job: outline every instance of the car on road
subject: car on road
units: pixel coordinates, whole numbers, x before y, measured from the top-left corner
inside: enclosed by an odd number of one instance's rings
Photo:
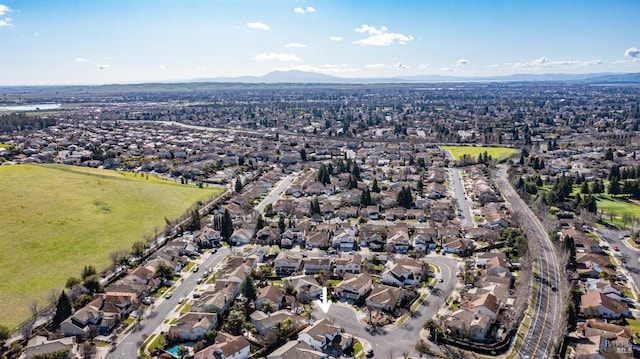
[[[198,272],[199,268],[199,266],[194,266],[193,270],[194,274],[196,272]]]
[[[374,354],[373,349],[369,348],[366,353],[366,357],[369,358],[373,357]]]
[[[555,285],[551,285],[551,290],[555,292],[557,291],[557,287]]]
[[[443,281],[443,279],[441,278],[437,281],[440,283],[444,282]]]
[[[182,296],[180,299],[179,297],[178,304],[179,304],[183,303],[185,300],[184,296],[183,298]]]
[[[171,298],[173,293],[172,292],[168,292],[165,296],[166,299],[170,299]]]
[[[619,247],[617,246],[613,246],[614,251],[620,251]]]

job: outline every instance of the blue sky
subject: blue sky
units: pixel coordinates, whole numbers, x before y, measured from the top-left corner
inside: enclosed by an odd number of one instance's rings
[[[313,1],[263,0],[0,0],[0,85],[111,83],[151,81],[173,81],[224,76],[262,75],[275,70],[305,70],[345,77],[380,77],[439,74],[465,76],[484,76],[520,73],[563,73],[640,72],[640,0],[533,1],[373,0],[317,0]]]

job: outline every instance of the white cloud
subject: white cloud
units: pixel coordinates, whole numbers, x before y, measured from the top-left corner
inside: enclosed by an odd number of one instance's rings
[[[460,59],[456,61],[456,64],[460,66],[462,65],[466,65],[468,62],[468,60],[466,59]]]
[[[309,6],[305,8],[299,7],[294,8],[294,13],[303,14],[309,13],[313,13],[316,11],[314,7]]]
[[[513,64],[513,68],[520,69],[530,69],[535,70],[555,68],[561,67],[564,68],[574,68],[591,66],[603,64],[601,60],[589,60],[585,61],[581,60],[552,60],[544,56],[529,62]]]
[[[407,65],[405,65],[401,63],[399,63],[395,65],[395,68],[400,69],[407,69],[410,67]]]
[[[13,11],[8,7],[6,5],[0,4],[0,27],[10,27],[14,26],[10,17],[6,16],[7,12],[8,13]]]
[[[88,62],[89,60],[85,58],[79,57],[74,60],[77,62]]]
[[[425,69],[430,67],[430,65],[428,64],[420,64],[418,67],[418,69]]]
[[[339,42],[343,41],[343,38],[339,36],[331,36],[328,38],[332,41]]]
[[[636,58],[640,58],[640,49],[633,47],[627,49],[624,54],[627,57]]]
[[[360,33],[365,33],[371,35],[367,38],[353,42],[356,44],[363,46],[388,46],[396,42],[402,45],[406,44],[409,41],[413,40],[413,36],[399,33],[391,33],[385,25],[378,28],[364,24],[353,31]]]
[[[389,66],[387,64],[383,64],[379,63],[377,64],[369,64],[365,65],[365,68],[385,68]]]
[[[38,32],[34,32],[34,36],[38,37],[39,35],[40,37],[40,33]]]
[[[276,53],[270,52],[272,53],[262,53],[255,56],[254,59],[256,61],[263,61],[274,60],[286,62],[297,62],[302,61],[297,56],[293,54],[280,53]]]
[[[96,67],[100,69],[105,69],[110,67],[110,65],[108,64],[97,64]]]
[[[376,64],[369,64],[365,65],[365,68],[374,69],[382,69],[380,68],[389,69],[401,69],[401,70],[410,68],[409,66],[401,63],[392,64],[388,64],[378,63]]]
[[[250,23],[246,23],[246,26],[251,29],[261,30],[265,31],[269,31],[270,30],[269,26],[261,22],[248,22]]]
[[[307,46],[308,45],[297,43],[289,43],[284,45],[285,48],[306,48]]]
[[[166,66],[162,65],[160,65],[159,68],[164,71],[168,70],[167,69]]]

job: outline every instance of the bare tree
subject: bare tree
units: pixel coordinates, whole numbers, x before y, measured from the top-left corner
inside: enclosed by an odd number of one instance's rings
[[[54,288],[50,290],[47,296],[47,300],[50,307],[54,308],[56,307],[61,293],[60,290]]]
[[[87,341],[80,346],[80,352],[81,358],[86,359],[91,359],[95,358],[97,352],[96,348],[94,344],[88,341]]]
[[[39,309],[39,305],[37,301],[34,300],[29,303],[29,308],[33,317],[33,321],[35,322],[36,321]]]

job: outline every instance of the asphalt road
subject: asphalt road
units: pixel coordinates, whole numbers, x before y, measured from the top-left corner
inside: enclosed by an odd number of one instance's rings
[[[426,320],[434,317],[438,310],[451,294],[457,282],[455,275],[457,264],[453,259],[439,255],[430,255],[426,257],[428,263],[438,266],[441,270],[440,274],[443,281],[436,286],[414,314],[406,320],[402,326],[390,328],[378,328],[373,332],[369,326],[363,326],[358,320],[353,308],[345,304],[333,304],[326,314],[314,306],[314,315],[315,319],[332,318],[334,323],[345,329],[346,333],[365,339],[371,344],[374,352],[374,357],[381,358],[401,358],[403,353],[407,353],[416,358],[418,354],[414,349],[415,344],[419,341],[422,326]]]
[[[454,197],[456,198],[458,205],[460,222],[462,227],[473,227],[474,224],[471,209],[473,203],[467,199],[466,191],[465,191],[463,182],[458,168],[450,168],[448,169],[452,182],[452,186],[454,193]]]
[[[610,248],[609,253],[613,254],[618,259],[618,263],[624,269],[634,282],[636,288],[638,288],[638,283],[640,283],[640,251],[631,247],[626,242],[626,240],[619,239],[625,235],[629,235],[629,231],[604,228],[599,228],[594,231],[606,242],[607,242]],[[614,247],[618,247],[618,251],[614,251]]]
[[[279,182],[277,186],[273,188],[269,194],[255,207],[256,211],[261,214],[266,206],[273,203],[281,197],[281,196],[295,180],[297,176],[294,174],[290,174],[285,177]]]
[[[554,287],[559,289],[559,269],[553,246],[544,227],[519,196],[507,180],[506,170],[503,166],[497,174],[496,182],[505,197],[511,204],[512,210],[520,216],[524,231],[529,241],[529,250],[535,250],[536,262],[538,266],[540,279],[536,295],[535,307],[531,322],[524,337],[523,343],[516,358],[524,359],[535,358],[549,358],[553,356],[552,351],[561,333],[554,323],[560,316],[561,311],[564,310],[564,304],[560,297],[559,292],[552,289]]]
[[[176,307],[180,297],[187,298],[197,285],[197,279],[201,277],[200,272],[196,273],[183,273],[182,282],[177,284],[170,299],[158,299],[155,304],[155,309],[150,313],[148,312],[138,328],[132,331],[118,343],[115,350],[106,356],[107,359],[124,358],[137,358],[139,349],[146,338],[157,329]],[[231,251],[226,247],[222,247],[214,254],[207,253],[199,265],[203,270],[215,267]]]

